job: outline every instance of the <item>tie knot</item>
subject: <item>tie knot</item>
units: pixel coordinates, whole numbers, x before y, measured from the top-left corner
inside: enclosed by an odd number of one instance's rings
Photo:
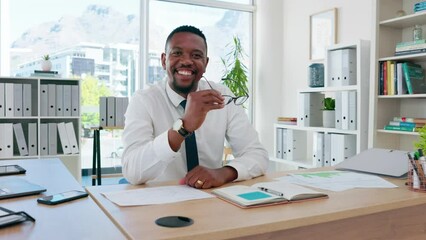
[[[185,110],[187,100],[183,100],[180,104]]]

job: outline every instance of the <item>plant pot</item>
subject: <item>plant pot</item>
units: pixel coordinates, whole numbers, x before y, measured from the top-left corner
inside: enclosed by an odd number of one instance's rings
[[[327,128],[334,128],[335,126],[335,110],[323,110],[323,126]]]
[[[52,67],[52,64],[50,60],[43,60],[41,64],[41,67],[43,71],[51,71]]]

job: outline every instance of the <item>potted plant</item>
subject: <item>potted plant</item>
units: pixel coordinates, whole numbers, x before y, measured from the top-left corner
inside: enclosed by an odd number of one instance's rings
[[[424,125],[424,126],[418,129],[419,136],[419,140],[415,142],[413,142],[415,149],[417,152],[420,148],[422,150],[423,154],[426,153],[426,125]]]
[[[236,96],[248,96],[248,86],[247,88],[248,80],[248,71],[247,67],[243,64],[244,57],[246,55],[241,45],[240,39],[234,35],[232,43],[227,44],[228,48],[230,45],[230,52],[226,54],[226,58],[221,58],[223,64],[225,68],[224,73],[222,80],[223,84],[227,86],[232,92]]]
[[[326,97],[323,101],[323,126],[329,128],[334,128],[335,126],[335,99],[334,99],[330,97]]]
[[[41,67],[43,71],[51,71],[52,65],[52,64],[50,60],[50,56],[47,54],[42,57]]]

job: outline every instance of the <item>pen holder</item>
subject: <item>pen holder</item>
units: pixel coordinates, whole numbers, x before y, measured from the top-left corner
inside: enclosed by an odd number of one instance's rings
[[[426,175],[425,177],[426,161],[424,160],[409,160],[408,163],[408,179],[407,183],[410,190],[415,191],[422,192],[426,192]]]

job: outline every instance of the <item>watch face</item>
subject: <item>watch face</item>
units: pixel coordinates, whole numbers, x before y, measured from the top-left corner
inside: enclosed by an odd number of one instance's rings
[[[180,119],[178,119],[178,120],[174,122],[173,126],[173,130],[176,131],[177,131],[181,129],[183,125],[183,121]]]

